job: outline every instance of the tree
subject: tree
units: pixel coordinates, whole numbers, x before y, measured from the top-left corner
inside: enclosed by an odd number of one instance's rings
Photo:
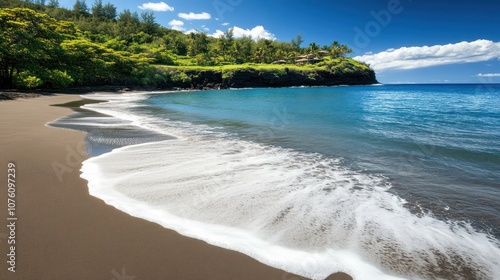
[[[97,79],[106,77],[106,62],[103,58],[103,54],[106,53],[106,49],[99,45],[83,39],[77,39],[75,40],[69,40],[62,43],[62,46],[66,54],[65,65],[69,71],[71,76],[75,78],[76,82],[80,84],[92,83]]]
[[[342,58],[346,56],[348,54],[352,53],[352,49],[343,44],[341,45],[338,41],[334,41],[331,45],[329,49],[330,53],[330,55],[333,59],[338,58]]]
[[[156,34],[159,26],[156,22],[156,19],[153,12],[142,12],[141,14],[141,18],[142,30],[146,33],[151,35]]]
[[[92,15],[99,18],[104,18],[104,13],[102,0],[95,0],[95,1],[92,7]]]
[[[238,49],[239,47],[239,56],[243,61],[244,62],[248,62],[251,60],[252,56],[252,48],[254,44],[254,42],[251,36],[246,35],[241,38],[237,39],[237,43],[239,44]]]
[[[129,43],[132,42],[133,34],[135,34],[139,32],[140,26],[140,20],[138,15],[137,12],[132,13],[130,10],[126,9],[118,16],[118,25],[117,27],[118,31],[118,35],[129,42]]]
[[[271,63],[273,60],[275,52],[275,48],[273,44],[273,41],[268,39],[262,39],[257,42],[262,46],[263,54],[263,62],[261,63]]]
[[[107,3],[103,8],[102,10],[104,18],[106,18],[112,20],[116,18],[117,16],[117,9],[113,4]]]
[[[73,11],[78,15],[87,15],[89,12],[88,6],[87,5],[85,1],[86,0],[77,0],[74,5],[73,7]]]
[[[284,60],[286,58],[286,54],[280,47],[275,53],[273,59],[273,60],[277,61],[275,60]]]
[[[348,45],[342,44],[344,45],[341,45],[340,49],[339,54],[341,58],[345,57],[346,55],[351,53],[354,51],[350,48],[346,46]]]
[[[60,44],[66,38],[73,36],[76,29],[71,27],[69,23],[61,23],[45,14],[38,13],[30,9],[20,8],[12,9],[0,9],[0,84],[5,87],[12,87],[14,84],[14,79],[22,74],[25,77],[41,78],[47,71],[56,67],[61,59],[62,51]]]
[[[309,48],[309,53],[314,56],[316,55],[320,48],[319,49],[319,44],[318,46],[315,42],[311,42],[313,43],[310,43]]]
[[[190,33],[189,35],[188,33],[189,41],[189,47],[188,45],[189,54],[192,58],[199,54],[207,54],[208,50],[208,38],[206,34],[204,33]]]
[[[289,53],[293,52],[295,49],[291,43],[283,42],[273,42],[274,48],[275,46],[276,52],[275,50],[274,60],[287,60]]]
[[[47,24],[39,13],[32,15],[19,13],[14,16],[1,9],[0,28],[0,78],[1,86],[9,86],[22,84],[31,87],[64,85],[68,84],[89,85],[113,81],[113,77],[123,77],[123,82],[133,84],[137,82],[147,84],[146,80],[154,82],[158,74],[152,64],[181,65],[221,65],[221,63],[243,63],[247,62],[270,63],[276,60],[284,59],[293,64],[300,54],[318,54],[319,47],[316,42],[304,47],[302,35],[298,35],[289,42],[281,42],[263,39],[253,39],[249,36],[235,38],[233,29],[228,29],[218,38],[213,38],[204,33],[188,34],[162,27],[157,23],[153,12],[138,13],[125,10],[117,16],[117,8],[109,3],[104,5],[102,0],[92,0],[91,11],[84,0],[75,0],[73,9],[59,8],[59,0],[0,0],[0,7],[27,7],[44,12],[59,20],[68,20],[74,23],[47,19]],[[329,46],[323,46],[321,55],[328,53],[337,60],[319,65],[319,67],[329,67],[334,64],[340,64],[350,60],[338,61],[353,51],[336,41]],[[178,61],[172,60],[173,55],[182,56],[190,55],[190,58],[178,57]],[[47,3],[47,8],[42,7],[43,3]]]
[[[194,32],[192,32],[188,34],[188,52],[189,56],[193,57],[196,56],[197,53],[196,48],[196,33]]]
[[[173,39],[173,49],[176,54],[183,56],[187,55],[187,52],[188,48],[185,42],[185,40],[183,40],[183,37],[178,36]]]
[[[233,28],[228,28],[220,37],[218,43],[219,51],[220,49],[224,61],[227,61],[227,55],[230,51],[231,46],[233,45],[234,39],[234,35]]]
[[[237,64],[241,64],[242,61],[240,57],[240,51],[241,53],[240,46],[241,46],[239,42],[237,41],[233,41],[233,45],[230,47],[230,51],[231,57],[233,62]]]
[[[264,58],[265,54],[263,48],[259,47],[255,50],[253,58],[253,61],[260,63],[262,63],[264,62]]]
[[[300,49],[301,44],[303,43],[303,39],[301,34],[297,35],[295,39],[292,39],[291,43],[292,47],[296,50],[294,51],[299,51]]]
[[[288,53],[287,60],[290,63],[294,63],[296,58],[298,55],[298,53],[294,51],[292,51]]]
[[[59,6],[59,1],[57,0],[49,0],[48,4],[47,5],[48,7],[53,8],[58,8]]]

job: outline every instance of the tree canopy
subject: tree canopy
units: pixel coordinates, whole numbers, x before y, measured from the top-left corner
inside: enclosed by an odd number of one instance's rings
[[[233,29],[228,29],[218,38],[211,37],[202,32],[193,32],[187,34],[161,26],[157,23],[154,14],[146,11],[139,14],[126,9],[118,14],[115,6],[110,3],[104,4],[102,0],[95,0],[90,9],[84,0],[77,0],[71,10],[59,8],[59,1],[24,1],[6,0],[0,4],[0,71],[1,87],[59,87],[71,85],[103,84],[111,81],[133,83],[149,80],[143,75],[151,74],[153,65],[192,66],[214,66],[255,63],[257,64],[284,63],[295,65],[298,58],[305,57],[306,64],[319,62],[317,58],[321,57],[323,67],[339,62],[335,59],[341,59],[353,51],[349,48],[335,41],[329,46],[321,46],[313,42],[303,48],[303,35],[298,35],[289,42],[247,37],[235,38]]]

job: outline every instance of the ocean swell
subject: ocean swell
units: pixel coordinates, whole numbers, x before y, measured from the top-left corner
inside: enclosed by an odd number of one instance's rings
[[[112,100],[108,103],[87,105],[86,108],[127,120],[138,126],[177,137],[171,140],[127,146],[85,161],[82,168],[82,178],[88,180],[90,194],[131,215],[154,222],[188,236],[200,239],[217,246],[242,252],[266,264],[314,279],[323,279],[336,272],[347,272],[356,279],[396,279],[400,278],[423,279],[437,278],[454,279],[500,279],[500,251],[498,242],[486,234],[475,231],[469,224],[452,221],[443,221],[426,214],[414,215],[405,206],[406,201],[386,191],[391,187],[383,177],[361,173],[345,166],[341,159],[260,144],[226,137],[222,134],[210,133],[207,127],[155,118],[134,113],[133,107],[139,106],[136,101],[146,97],[116,96],[93,96],[97,98]]]

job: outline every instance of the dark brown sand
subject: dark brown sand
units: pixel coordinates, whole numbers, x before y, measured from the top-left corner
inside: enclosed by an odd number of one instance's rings
[[[88,194],[86,181],[79,177],[81,163],[86,157],[84,153],[84,134],[79,132],[49,127],[45,123],[72,112],[69,108],[55,107],[49,105],[78,101],[80,97],[71,94],[0,102],[0,247],[0,279],[114,279],[118,280],[147,279],[277,279],[298,280],[302,278],[268,266],[240,253],[219,248],[198,240],[185,237],[151,222],[132,217],[109,206]],[[16,253],[15,273],[8,271],[7,256],[9,252],[7,220],[7,166],[10,161],[16,165],[16,180],[15,215],[18,219],[15,228]],[[328,279],[352,279],[344,274],[336,274]]]

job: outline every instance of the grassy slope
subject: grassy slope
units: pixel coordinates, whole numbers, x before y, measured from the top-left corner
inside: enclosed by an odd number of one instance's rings
[[[175,60],[177,65],[173,66],[169,65],[156,65],[157,69],[160,74],[154,77],[160,77],[161,82],[156,85],[160,88],[166,87],[179,88],[195,88],[199,89],[210,88],[245,87],[280,87],[306,85],[314,86],[347,84],[351,85],[362,84],[372,84],[377,82],[373,70],[366,65],[358,62],[350,58],[340,58],[336,59],[326,58],[319,63],[315,64],[300,65],[290,64],[260,64],[256,63],[232,64],[213,66],[196,66],[191,58],[186,57]]]
[[[299,72],[316,71],[323,70],[333,72],[343,73],[356,70],[365,71],[370,71],[370,67],[365,64],[359,62],[351,58],[342,58],[332,59],[328,57],[324,58],[322,62],[315,64],[298,65],[294,64],[266,64],[252,63],[236,64],[213,66],[202,66],[194,65],[191,58],[185,57],[176,60],[176,66],[157,65],[167,69],[185,71],[185,70],[200,71],[207,71],[222,72],[224,74],[233,72],[239,70],[244,70],[248,69],[273,72],[282,72],[288,69]]]

